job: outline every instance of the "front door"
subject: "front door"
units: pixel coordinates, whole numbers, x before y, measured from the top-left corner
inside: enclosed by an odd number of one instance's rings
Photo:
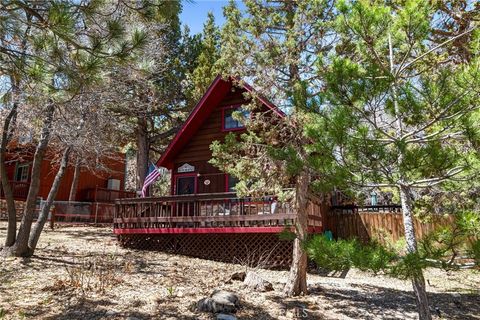
[[[197,176],[187,176],[185,177],[177,177],[176,186],[176,195],[180,195],[193,194],[195,193],[196,177]]]
[[[196,190],[196,185],[197,179],[196,175],[191,175],[187,176],[179,176],[176,178],[176,182],[175,195],[185,195],[194,194]],[[177,202],[176,211],[176,216],[194,216],[195,204],[194,200],[186,197],[184,201]]]

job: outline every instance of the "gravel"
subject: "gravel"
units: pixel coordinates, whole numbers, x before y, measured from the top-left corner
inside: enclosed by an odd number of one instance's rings
[[[218,289],[236,293],[241,301],[241,308],[234,316],[241,319],[416,319],[415,302],[409,282],[378,275],[374,275],[353,269],[344,274],[308,274],[309,296],[288,299],[281,294],[289,271],[254,270],[264,279],[273,284],[274,290],[269,292],[256,292],[246,287],[239,281],[230,281],[232,273],[246,271],[243,266],[210,261],[158,252],[129,250],[119,247],[110,228],[76,226],[66,227],[62,226],[53,231],[46,230],[42,236],[35,256],[27,259],[0,258],[0,319],[216,319],[216,315],[195,311],[195,303]],[[480,319],[480,272],[473,270],[450,272],[432,269],[426,271],[427,287],[434,319]],[[6,223],[0,222],[0,242],[4,240]]]

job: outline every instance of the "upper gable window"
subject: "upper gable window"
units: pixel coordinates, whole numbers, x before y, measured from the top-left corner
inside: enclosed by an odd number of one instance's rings
[[[244,124],[237,120],[233,118],[233,113],[240,111],[243,115],[245,118],[249,117],[249,112],[240,108],[242,107],[238,105],[239,106],[233,106],[224,108],[223,111],[223,122],[222,129],[225,131],[237,130],[245,128]]]

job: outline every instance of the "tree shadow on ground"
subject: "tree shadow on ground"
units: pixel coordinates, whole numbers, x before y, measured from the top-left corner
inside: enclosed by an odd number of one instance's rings
[[[311,274],[315,274],[323,277],[336,278],[338,278],[345,279],[350,269],[346,269],[341,271],[331,271],[326,269],[315,267],[317,268],[310,268],[308,272]]]
[[[80,299],[75,303],[67,307],[58,314],[41,318],[48,320],[80,320],[111,319],[126,319],[130,317],[137,319],[152,319],[151,315],[145,313],[134,311],[130,311],[114,312],[113,309],[116,304],[106,299],[102,299],[96,300],[84,297],[84,298]]]
[[[406,313],[416,313],[416,307],[413,292],[404,291],[370,285],[357,285],[360,289],[346,289],[338,288],[327,290],[320,285],[311,289],[309,294],[321,296],[323,300],[327,300],[339,315],[347,316],[353,318],[360,318],[371,317],[365,315],[372,315],[384,319],[399,319],[404,318]],[[454,319],[476,319],[480,313],[480,295],[470,294],[428,293],[432,313],[443,318]]]
[[[316,310],[311,310],[304,302],[278,295],[268,297],[272,301],[279,305],[279,307],[277,311],[278,315],[286,316],[287,318],[311,320],[318,319],[328,319],[322,315]],[[254,317],[244,318],[240,319],[247,319],[252,320],[257,319],[254,314]],[[266,319],[277,319],[277,317],[271,317],[269,318],[263,318]],[[252,306],[252,309],[255,309],[255,306]]]
[[[88,228],[80,229],[76,225],[74,229],[68,226],[62,226],[61,228],[57,228],[53,230],[46,230],[47,233],[56,232],[62,233],[65,237],[70,238],[81,238],[82,240],[93,241],[99,241],[104,242],[106,241],[105,237],[108,237],[113,241],[117,240],[111,229],[105,230],[105,228],[101,228],[95,229],[90,227]]]
[[[158,310],[158,314],[152,318],[159,319],[177,319],[192,320],[202,318],[207,318],[216,319],[216,315],[212,313],[203,313],[194,311],[188,314],[184,313],[178,309],[177,304],[171,303],[172,304],[164,305],[160,306]],[[241,307],[236,314],[233,315],[240,320],[275,320],[279,318],[271,315],[266,309],[261,306],[252,304],[242,301],[241,303]]]

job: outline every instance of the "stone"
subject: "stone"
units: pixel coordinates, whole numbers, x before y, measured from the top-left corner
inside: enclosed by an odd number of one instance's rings
[[[244,281],[246,276],[246,273],[244,272],[236,272],[232,274],[230,278],[232,280],[240,281]]]
[[[246,276],[244,280],[244,284],[248,287],[256,291],[262,292],[274,290],[273,285],[269,282],[263,279],[260,275],[255,272],[251,271],[249,271],[246,275]]]
[[[231,292],[226,291],[222,290],[215,290],[210,297],[202,299],[197,302],[197,310],[201,312],[220,313],[235,313],[240,306],[240,301],[237,295]]]
[[[222,314],[217,314],[217,315],[216,319],[219,320],[236,320],[238,319],[234,316],[229,314],[225,314],[221,313]]]
[[[110,310],[106,312],[105,315],[105,316],[109,317],[116,316],[117,312],[112,310]]]

